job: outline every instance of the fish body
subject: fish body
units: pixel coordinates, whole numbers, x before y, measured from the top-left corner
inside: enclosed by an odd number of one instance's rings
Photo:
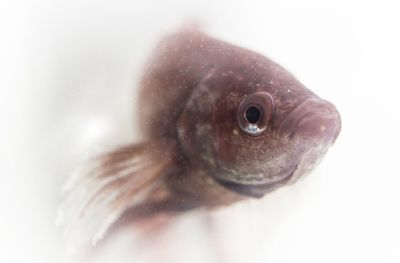
[[[199,207],[216,207],[230,204],[248,198],[259,198],[280,187],[294,182],[311,171],[320,161],[339,134],[341,126],[340,116],[334,105],[318,96],[308,89],[286,70],[271,60],[257,53],[208,36],[198,30],[186,29],[168,36],[159,43],[154,54],[147,64],[140,85],[138,112],[144,142],[126,146],[96,158],[96,164],[69,188],[67,196],[69,207],[74,200],[79,200],[79,205],[70,218],[76,227],[96,216],[97,223],[93,223],[91,235],[96,240],[102,236],[107,228],[121,218],[126,222],[149,218],[161,213],[175,213]],[[77,192],[86,192],[82,197],[73,199]]]

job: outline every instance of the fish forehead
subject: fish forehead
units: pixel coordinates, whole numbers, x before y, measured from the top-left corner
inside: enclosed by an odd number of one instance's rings
[[[237,63],[237,65],[220,66],[212,70],[204,78],[196,88],[206,90],[206,92],[213,93],[221,99],[229,101],[241,100],[248,95],[257,92],[265,92],[273,97],[275,105],[290,109],[294,108],[306,99],[312,97],[316,99],[320,99],[315,94],[305,87],[303,85],[287,72],[282,72],[286,75],[284,79],[282,74],[276,75],[272,74],[264,68],[255,68]],[[261,57],[262,61],[268,59]]]

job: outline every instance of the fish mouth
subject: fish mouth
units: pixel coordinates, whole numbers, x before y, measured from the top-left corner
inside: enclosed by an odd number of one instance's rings
[[[325,100],[317,98],[308,98],[299,105],[286,116],[279,126],[278,131],[278,136],[284,143],[298,135],[307,138],[317,139],[334,142],[338,136],[341,128],[341,121],[339,113],[333,104]]]

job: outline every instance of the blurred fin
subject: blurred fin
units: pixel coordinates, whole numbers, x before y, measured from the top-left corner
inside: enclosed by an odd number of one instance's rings
[[[165,177],[174,166],[175,143],[165,140],[159,140],[152,142],[125,146],[105,154],[99,155],[80,167],[66,182],[62,190],[64,201],[60,207],[56,223],[64,228],[64,234],[69,250],[74,251],[75,249],[90,243],[94,246],[104,235],[111,225],[119,219],[122,214],[132,207],[145,204],[150,194],[162,185]]]

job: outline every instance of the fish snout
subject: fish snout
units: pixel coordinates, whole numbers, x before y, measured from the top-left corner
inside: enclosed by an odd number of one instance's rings
[[[303,138],[334,142],[340,132],[341,126],[341,121],[340,116],[335,106],[328,101],[317,98],[309,98],[296,107],[293,111],[288,114],[279,126],[278,135],[285,140],[294,138],[295,136],[299,136]]]

